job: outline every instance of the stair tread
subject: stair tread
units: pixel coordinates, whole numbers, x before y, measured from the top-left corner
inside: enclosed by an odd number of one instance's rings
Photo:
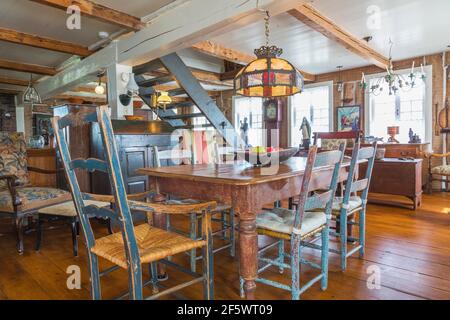
[[[175,126],[172,128],[179,129],[187,129],[202,128],[213,127],[213,125],[209,123],[210,124],[194,125],[177,126]]]
[[[138,82],[138,85],[144,87],[154,87],[152,86],[163,84],[174,81],[175,80],[174,76],[170,75],[166,75],[168,76],[155,77],[155,78],[148,79]]]
[[[186,119],[199,117],[203,117],[205,115],[202,113],[191,113],[189,114],[181,114],[173,115],[162,117],[164,120],[178,119]]]

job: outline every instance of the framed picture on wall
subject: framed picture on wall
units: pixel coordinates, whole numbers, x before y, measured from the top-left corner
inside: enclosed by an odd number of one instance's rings
[[[341,132],[342,131],[361,131],[362,111],[362,107],[359,105],[354,105],[352,106],[341,106],[337,108],[337,131]]]

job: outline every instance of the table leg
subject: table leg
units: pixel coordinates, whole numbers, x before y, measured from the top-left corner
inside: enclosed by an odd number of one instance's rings
[[[256,214],[245,214],[240,216],[240,230],[239,239],[240,261],[240,275],[244,280],[244,290],[246,298],[251,300],[255,299],[254,294],[256,287],[255,280],[257,276],[257,269],[258,263],[257,258],[258,242],[256,228]]]

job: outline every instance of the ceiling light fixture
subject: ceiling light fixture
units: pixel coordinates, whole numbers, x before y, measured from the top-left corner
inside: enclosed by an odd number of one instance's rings
[[[35,104],[40,104],[42,103],[41,98],[37,90],[34,88],[33,83],[33,78],[32,80],[33,75],[31,73],[30,76],[30,80],[28,86],[25,91],[23,95],[23,103],[29,103],[33,106]]]
[[[338,92],[342,92],[343,90],[342,74],[342,70],[343,66],[341,65],[336,67],[339,71],[338,80],[338,81],[336,85],[337,85],[337,90]]]
[[[101,39],[105,39],[109,37],[111,35],[108,32],[104,31],[99,31],[98,33],[98,37]]]
[[[401,74],[396,73],[393,66],[392,51],[393,43],[391,39],[389,41],[390,46],[389,53],[389,60],[388,65],[386,68],[387,74],[383,77],[378,79],[375,84],[369,86],[369,85],[366,81],[364,72],[362,73],[362,77],[360,85],[363,90],[367,90],[368,93],[377,96],[383,91],[383,87],[386,85],[389,91],[389,95],[396,95],[400,89],[406,92],[410,90],[415,87],[417,78],[422,79],[420,80],[425,81],[426,77],[425,71],[422,63],[420,72],[415,72],[415,62],[413,59],[411,70],[407,77]]]
[[[302,92],[304,82],[303,77],[300,73],[291,63],[279,57],[284,51],[276,46],[269,46],[270,28],[269,30],[270,17],[269,12],[265,10],[265,30],[266,44],[253,51],[258,58],[251,62],[240,71],[236,76],[234,80],[234,88],[237,94],[250,97],[277,97],[293,95]]]

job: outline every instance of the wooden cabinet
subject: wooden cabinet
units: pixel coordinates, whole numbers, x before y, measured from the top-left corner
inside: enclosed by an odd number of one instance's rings
[[[151,155],[151,150],[147,147],[124,147],[121,151],[121,162],[124,168],[124,174],[127,178],[127,192],[132,193],[137,193],[144,192],[148,187],[146,178],[144,179],[136,173],[136,170],[140,168],[152,166],[152,162],[148,159],[153,159]]]
[[[153,166],[152,146],[157,146],[161,150],[165,150],[178,142],[178,137],[171,135],[173,128],[165,122],[159,121],[140,121],[112,120],[112,123],[123,176],[127,189],[127,193],[134,193],[143,192],[149,189],[147,176],[142,176],[136,173],[136,169],[144,167],[149,167]],[[80,127],[71,127],[70,130],[64,130],[64,136],[68,141],[70,153],[72,158],[90,158],[104,159],[104,154],[99,127],[97,123],[87,124]],[[88,171],[78,170],[77,176],[80,187],[83,192],[91,192],[97,194],[111,194],[111,187],[107,173],[97,172],[89,173]],[[66,115],[72,110],[77,110],[86,109],[90,111],[97,107],[93,105],[72,105],[68,104],[52,108],[54,115],[62,117]],[[57,180],[58,187],[62,188],[66,188],[66,182],[63,174]],[[58,168],[63,166],[58,160]]]
[[[386,158],[386,159],[375,161],[369,190],[371,193],[375,193],[404,196],[412,200],[412,207],[414,210],[421,204],[422,198],[422,159],[408,160],[390,159]],[[369,202],[394,205],[397,203],[372,198],[369,193]],[[365,172],[366,168],[366,164],[362,164],[360,167],[361,172]]]
[[[123,176],[126,187],[129,194],[143,192],[150,189],[147,175],[141,175],[136,172],[137,168],[149,167],[153,167],[154,163],[154,157],[152,147],[157,146],[161,151],[169,148],[178,142],[178,137],[172,137],[170,132],[155,131],[155,133],[151,133],[144,130],[139,134],[135,127],[132,134],[126,133],[123,129],[123,122],[119,125],[114,125],[120,120],[115,120],[112,125],[115,126],[115,136]],[[105,173],[95,172],[91,174],[91,180],[92,192],[98,194],[111,194],[109,178]],[[98,125],[93,125],[91,131],[91,157],[96,158],[103,159],[103,150]]]
[[[388,158],[402,158],[411,157],[415,159],[422,159],[427,148],[428,144],[425,143],[421,144],[384,144],[377,146],[380,148],[385,148],[386,152],[385,157]]]
[[[396,159],[401,158],[405,158],[424,159],[424,154],[428,151],[429,143],[412,144],[404,143],[396,144],[398,143],[385,143],[383,144],[379,144],[377,148],[383,148],[386,150],[385,154],[385,158],[394,158]],[[428,178],[428,170],[427,165],[422,165],[422,186],[425,185]],[[369,144],[364,146],[370,146]]]

